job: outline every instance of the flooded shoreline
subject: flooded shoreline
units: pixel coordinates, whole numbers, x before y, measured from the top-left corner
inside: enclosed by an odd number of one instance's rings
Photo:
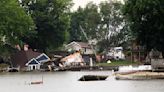
[[[117,92],[136,92],[145,90],[143,91],[146,92],[163,92],[164,88],[163,89],[164,81],[164,80],[151,80],[139,81],[115,80],[115,77],[111,74],[114,72],[110,71],[66,71],[64,72],[38,72],[14,73],[0,73],[0,82],[1,80],[0,87],[1,85],[0,90],[3,92],[37,92],[35,91],[44,92],[92,92],[90,91],[97,92],[110,92],[108,91]],[[81,82],[77,80],[83,75],[88,75],[86,74],[93,75],[105,75],[110,76],[104,81],[97,81]],[[41,80],[41,79],[43,75],[43,84],[33,85],[32,85],[27,84],[31,81]]]

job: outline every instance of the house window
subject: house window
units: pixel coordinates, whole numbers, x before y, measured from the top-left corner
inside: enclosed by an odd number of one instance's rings
[[[87,48],[83,48],[86,50],[84,52],[86,53],[87,52]]]

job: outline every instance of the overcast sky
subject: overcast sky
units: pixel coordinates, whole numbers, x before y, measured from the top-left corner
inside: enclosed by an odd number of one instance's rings
[[[102,1],[109,1],[107,0],[73,0],[74,6],[73,5],[72,10],[75,10],[80,6],[84,8],[87,3],[91,1],[92,1],[96,4],[98,4]],[[120,0],[122,1],[124,0]]]
[[[91,1],[92,1],[97,4],[98,4],[102,1],[108,1],[106,0],[73,0],[74,5],[72,9],[75,10],[80,6],[84,8],[87,3]]]

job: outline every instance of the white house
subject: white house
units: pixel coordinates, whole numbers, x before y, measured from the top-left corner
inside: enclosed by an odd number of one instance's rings
[[[45,54],[43,53],[41,54],[35,58],[33,58],[26,63],[27,69],[28,70],[39,70],[41,65],[46,62],[50,60],[50,58]]]
[[[84,42],[76,42],[74,41],[65,46],[65,48],[66,50],[71,52],[72,51],[81,51],[83,55],[84,54],[94,54],[94,52],[89,44]]]
[[[34,58],[32,59],[28,62],[27,63],[26,62],[27,70],[39,70],[40,69],[40,65],[42,65]]]

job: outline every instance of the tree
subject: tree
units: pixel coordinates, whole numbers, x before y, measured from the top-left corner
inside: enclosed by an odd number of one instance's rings
[[[104,2],[100,3],[99,7],[100,7],[101,22],[100,29],[101,31],[99,33],[99,38],[100,38],[102,39],[98,42],[99,52],[104,51],[109,49],[109,47],[119,46],[123,44],[126,40],[125,38],[126,32],[127,31],[123,30],[125,24],[123,19],[122,10],[121,12],[122,6],[123,6],[121,2],[113,1],[109,1],[111,2]]]
[[[113,1],[109,2],[103,2],[99,5],[96,5],[91,2],[87,4],[88,5],[84,8],[80,8],[75,12],[72,14],[71,21],[71,29],[70,33],[72,37],[71,40],[77,40],[86,41],[79,27],[81,25],[83,29],[84,29],[90,40],[92,40],[94,39],[98,41],[98,49],[106,50],[111,46],[117,46],[123,43],[124,38],[124,34],[127,32],[121,31],[121,30],[125,24],[123,18],[122,12],[121,9],[123,5],[119,2]]]
[[[122,14],[121,9],[123,5],[122,6],[121,2],[113,1],[109,1],[111,2],[104,2],[100,3],[99,8],[100,6],[100,13],[102,20],[102,25],[101,23],[102,29],[106,30],[100,33],[105,33],[101,35],[104,36],[105,36],[105,39],[109,39],[108,38],[110,39],[111,36],[120,32],[120,29],[122,29],[123,23],[123,18]]]
[[[22,6],[26,9],[27,13],[29,13],[32,17],[36,25],[36,29],[35,29],[37,33],[37,37],[30,39],[28,38],[24,40],[29,43],[32,48],[38,49],[42,51],[50,50],[51,49],[55,49],[61,46],[68,38],[68,33],[67,31],[69,27],[70,23],[69,11],[71,3],[71,0],[23,0],[22,2]]]
[[[23,8],[21,7],[20,6],[18,0],[0,0],[1,4],[0,2],[0,52],[1,52],[0,54],[6,62],[9,58],[11,53],[14,51],[15,51],[15,45],[23,45],[24,42],[22,38],[29,37],[29,38],[33,35],[35,35],[34,31],[33,31],[35,27],[34,23],[31,17],[32,16],[27,15]]]
[[[70,33],[71,37],[70,41],[87,41],[84,36],[84,35],[81,30],[80,27],[81,25],[82,27],[85,31],[89,38],[89,39],[93,39],[98,37],[96,35],[99,30],[98,31],[99,27],[98,26],[101,22],[101,18],[98,12],[98,6],[94,4],[91,2],[87,4],[85,8],[78,7],[80,8],[76,11],[72,13],[71,20],[71,26]]]
[[[10,44],[8,45],[14,46],[14,45],[23,43],[23,42],[22,38],[25,37],[30,37],[33,32],[32,30],[33,30],[35,26],[34,25],[33,21],[30,16],[26,14],[26,13],[22,7],[20,7],[19,2],[16,0],[0,0],[1,1],[0,6],[0,33],[1,45],[6,44]]]
[[[69,30],[70,35],[71,35],[69,40],[72,41],[86,41],[81,31],[80,30],[79,26],[82,25],[85,19],[84,16],[85,16],[83,12],[83,10],[80,6],[76,12],[71,13],[71,25],[69,26],[71,26]]]
[[[164,12],[164,1],[162,0],[127,0],[125,3],[123,11],[126,18],[129,23],[130,28],[139,45],[145,46],[147,51],[150,51],[152,49],[156,49],[161,51],[164,52],[163,46],[164,46],[164,26],[164,18],[163,20]]]

